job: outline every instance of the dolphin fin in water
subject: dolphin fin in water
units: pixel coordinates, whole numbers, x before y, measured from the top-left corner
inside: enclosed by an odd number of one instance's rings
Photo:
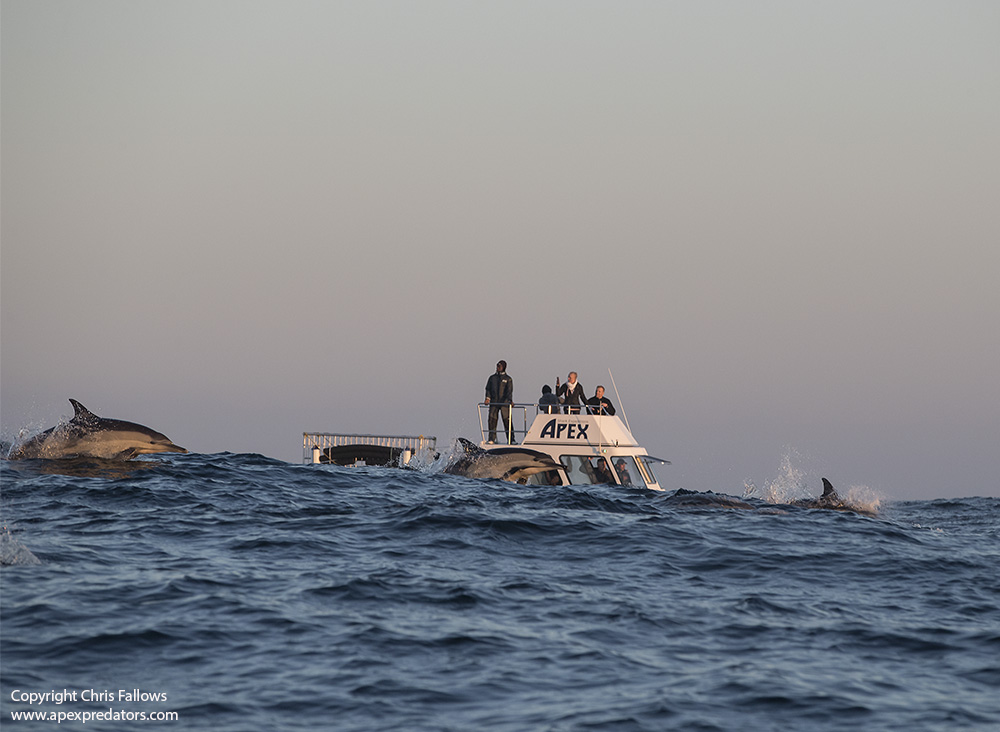
[[[828,479],[822,477],[823,491],[821,496],[817,498],[809,498],[790,501],[791,505],[806,508],[815,508],[838,509],[844,507],[844,503]]]
[[[792,501],[790,505],[806,508],[814,508],[850,512],[872,517],[878,513],[870,508],[842,498],[828,479],[822,477],[823,493],[819,498]]]

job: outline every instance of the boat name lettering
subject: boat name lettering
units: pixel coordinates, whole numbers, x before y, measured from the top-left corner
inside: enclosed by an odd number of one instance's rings
[[[543,428],[540,435],[543,438],[547,437],[555,439],[560,439],[565,431],[567,439],[587,439],[587,432],[589,424],[559,422],[555,419],[551,419]]]

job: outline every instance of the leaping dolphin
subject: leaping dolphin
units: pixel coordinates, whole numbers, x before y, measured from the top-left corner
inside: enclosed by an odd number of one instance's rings
[[[176,445],[163,434],[142,425],[120,420],[103,418],[94,414],[76,400],[70,399],[75,411],[74,417],[68,422],[49,429],[13,447],[9,459],[63,459],[81,457],[121,460],[127,460],[137,455],[167,452],[188,453],[186,449]]]
[[[562,468],[562,465],[544,453],[526,448],[513,447],[497,448],[490,450],[485,450],[463,438],[457,438],[465,453],[443,470],[446,473],[481,479],[497,479],[518,482],[538,473]]]

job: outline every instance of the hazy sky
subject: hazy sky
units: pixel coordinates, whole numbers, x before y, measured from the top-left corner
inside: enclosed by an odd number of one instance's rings
[[[820,492],[819,475],[897,499],[1000,494],[1000,3],[994,2],[393,2],[178,2],[2,0],[2,313],[2,435],[54,425],[75,397],[100,415],[147,423],[195,452],[254,452],[298,462],[303,430],[479,437],[476,403],[498,358],[507,359],[517,401],[536,400],[542,385],[575,369],[589,394],[613,372],[634,433],[651,452],[675,461],[660,472],[664,486],[741,493],[745,478],[761,485],[777,477],[787,455]]]

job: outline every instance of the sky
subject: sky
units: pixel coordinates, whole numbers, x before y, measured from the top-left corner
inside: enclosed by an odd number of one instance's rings
[[[517,402],[536,401],[542,386],[575,369],[589,396],[602,383],[648,452],[673,460],[659,471],[663,487],[733,493],[800,471],[818,496],[821,476],[893,501],[1000,494],[1000,4],[989,0],[848,2],[352,2],[180,0],[176,2],[1,0],[0,34],[0,420],[5,440],[72,415],[71,396],[99,415],[145,423],[194,452],[252,452],[299,463],[303,431],[480,437],[476,405],[498,358],[507,360]]]

